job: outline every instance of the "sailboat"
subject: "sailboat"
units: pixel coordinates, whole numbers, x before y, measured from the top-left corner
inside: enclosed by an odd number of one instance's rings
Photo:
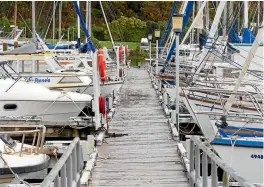
[[[264,145],[263,132],[263,115],[264,115],[262,106],[263,102],[263,93],[260,93],[258,100],[252,95],[253,93],[249,91],[244,91],[245,95],[253,99],[251,102],[251,107],[256,109],[254,113],[246,108],[241,108],[235,111],[233,106],[238,98],[239,101],[243,93],[239,89],[243,79],[248,71],[250,66],[259,46],[259,44],[263,42],[263,26],[259,30],[254,42],[251,47],[241,71],[232,91],[226,94],[222,90],[221,94],[217,89],[211,89],[211,93],[207,92],[208,96],[213,94],[221,96],[224,100],[222,108],[218,109],[218,113],[214,111],[215,103],[211,103],[211,110],[201,110],[206,107],[199,108],[195,102],[187,97],[183,98],[184,103],[203,132],[205,137],[212,147],[224,161],[238,172],[242,176],[252,183],[263,184],[263,151]],[[249,103],[249,101],[244,101],[244,103]],[[199,91],[202,92],[201,88]]]
[[[45,138],[45,127],[40,125],[35,126],[31,127],[26,127],[15,125],[6,125],[5,127],[15,130],[11,131],[0,131],[0,149],[1,153],[0,158],[0,170],[1,174],[0,181],[1,184],[6,183],[10,183],[15,177],[19,177],[21,175],[32,173],[46,169],[49,165],[51,160],[49,155],[45,154],[43,146]],[[33,140],[31,145],[25,143],[23,138],[21,142],[13,140],[10,136],[15,134],[24,136],[29,135],[35,136],[34,140]],[[19,128],[24,130],[22,131],[16,131],[15,128]],[[15,173],[18,176],[14,176]]]

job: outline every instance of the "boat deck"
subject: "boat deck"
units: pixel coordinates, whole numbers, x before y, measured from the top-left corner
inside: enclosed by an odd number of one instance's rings
[[[188,181],[185,170],[176,151],[176,142],[172,138],[166,117],[163,113],[162,109],[157,100],[155,91],[152,87],[150,79],[146,69],[139,69],[131,68],[128,73],[127,79],[121,89],[119,105],[115,115],[109,126],[109,133],[115,133],[116,137],[112,136],[106,139],[102,146],[98,147],[98,156],[96,165],[92,173],[91,181],[89,181],[89,186],[95,187],[104,186],[112,187],[125,186],[142,186],[146,187],[151,186],[160,186],[164,187],[171,186],[188,186]]]

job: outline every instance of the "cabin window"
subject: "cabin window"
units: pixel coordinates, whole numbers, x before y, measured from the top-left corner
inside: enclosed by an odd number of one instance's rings
[[[68,60],[68,58],[66,57],[57,57],[57,60]]]
[[[5,104],[4,106],[4,110],[8,111],[12,111],[17,109],[17,105],[15,104]]]
[[[225,68],[224,70],[223,68],[223,78],[238,78],[239,76],[239,72],[238,71],[234,71],[234,69],[229,69]]]
[[[65,76],[67,77],[62,78],[59,83],[66,83],[64,84],[69,83],[67,84],[74,83],[82,83],[82,81],[77,77],[71,77],[73,76],[69,77]]]
[[[53,72],[52,71],[48,64],[44,61],[40,61],[38,62],[39,66],[39,71],[37,72],[42,73],[47,73],[47,69],[49,72]]]

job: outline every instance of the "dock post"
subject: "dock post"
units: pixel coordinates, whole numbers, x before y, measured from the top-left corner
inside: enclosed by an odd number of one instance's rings
[[[120,63],[119,54],[119,47],[116,51],[116,57],[117,61],[116,59],[117,66],[116,67],[117,69],[116,72],[117,70],[116,75],[119,81],[119,61]]]
[[[176,37],[175,39],[176,56],[175,60],[176,64],[175,62],[176,72],[176,77],[175,75],[176,79],[175,81],[176,91],[176,99],[175,103],[176,115],[176,119],[177,131],[180,132],[179,129],[179,98],[180,100],[179,91],[179,80],[180,82],[179,75],[179,33],[176,33],[175,31]]]

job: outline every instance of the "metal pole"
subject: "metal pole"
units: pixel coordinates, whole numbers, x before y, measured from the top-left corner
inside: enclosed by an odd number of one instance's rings
[[[91,36],[92,38],[92,33],[91,26],[92,22],[91,21],[91,1],[88,1],[89,9],[88,8],[89,12],[89,17],[88,15],[89,22],[88,26],[89,30],[88,28],[89,31],[90,38]]]
[[[14,12],[14,23],[13,34],[13,38],[17,37],[16,36],[17,26],[17,1],[15,1]]]
[[[259,26],[260,22],[260,1],[258,1],[257,15],[257,31],[259,29],[260,25]]]
[[[55,20],[56,8],[56,4],[54,0],[53,9],[53,45],[55,42]]]
[[[32,1],[32,39],[35,43],[36,39],[36,35],[35,22],[35,1]]]
[[[176,123],[178,132],[179,134],[179,80],[180,82],[179,77],[179,33],[175,33],[176,37],[175,38],[175,47],[176,51],[175,62],[176,73],[175,78],[176,94],[175,102],[176,116]]]
[[[233,11],[233,6],[232,1],[229,2],[228,15],[228,27],[230,27],[231,23],[230,19],[232,19],[232,16],[231,18]]]
[[[99,105],[99,97],[100,93],[98,88],[99,78],[98,80],[98,75],[97,58],[97,52],[93,54],[92,64],[93,72],[93,84],[94,100],[94,106],[93,104],[95,115],[95,129],[97,130],[100,126],[100,122]]]
[[[201,31],[202,30],[197,28],[197,42],[199,45],[199,38]],[[197,12],[198,12],[201,6],[201,2],[199,1],[197,1]],[[203,14],[203,13],[202,12],[202,14]],[[202,17],[202,19],[203,19],[203,18]]]
[[[61,38],[61,19],[62,5],[62,1],[60,1],[59,4],[59,38]]]
[[[80,39],[80,19],[78,15],[77,18],[77,40],[78,44],[77,44],[79,48],[80,46],[80,42],[81,44]],[[77,0],[77,4],[80,9],[79,3],[79,0]]]
[[[206,30],[208,33],[210,29],[209,28],[210,23],[209,12],[209,0],[206,4],[206,10],[205,8],[206,14]]]
[[[152,62],[151,55],[151,39],[149,42],[149,52],[150,64],[151,70],[150,68],[151,72],[152,74],[152,67],[151,60]]]
[[[119,80],[119,61],[120,63],[119,54],[119,46],[116,50],[117,66],[117,70],[116,68],[117,73],[116,71],[117,77]],[[115,47],[114,46],[114,48],[115,48]]]
[[[243,24],[244,28],[248,28],[248,1],[244,1],[244,26]]]
[[[105,15],[104,9],[102,5],[102,3],[103,2],[99,1],[103,15],[107,28],[109,34],[113,49],[115,50],[115,46],[111,32],[109,27],[107,19]]]
[[[89,12],[88,11],[89,11],[89,2],[88,1],[86,1],[86,27],[88,29],[88,32],[90,32],[88,26],[89,23],[88,23],[90,21],[88,20],[88,14]],[[90,33],[89,33],[90,34]]]
[[[223,30],[223,36],[226,37],[227,31],[227,5],[226,3],[224,10],[223,15],[224,13],[223,17],[223,21],[222,24],[224,25]]]
[[[193,4],[193,10],[192,19],[194,22],[195,14],[195,1]],[[191,36],[191,44],[193,44],[194,40],[194,29],[192,29]]]
[[[158,72],[158,38],[156,38],[156,69],[155,73],[157,76]]]
[[[67,35],[68,33],[67,39],[68,37],[68,41],[70,41],[69,35],[70,31],[68,27],[68,32]]]

